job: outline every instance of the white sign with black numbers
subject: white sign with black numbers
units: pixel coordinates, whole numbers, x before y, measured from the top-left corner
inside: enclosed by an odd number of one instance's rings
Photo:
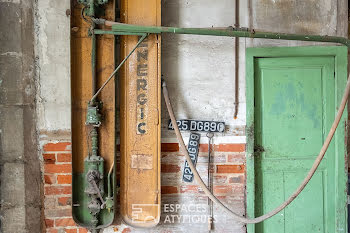
[[[190,135],[188,147],[188,151],[189,155],[191,158],[192,163],[196,166],[198,156],[200,139],[200,134],[196,133],[191,133]],[[188,182],[192,182],[194,177],[193,178],[193,174],[186,160],[185,162],[183,176],[183,181]]]
[[[224,132],[225,130],[225,123],[223,122],[214,121],[210,121],[192,120],[183,119],[181,120],[177,120],[177,124],[179,128],[180,131],[191,131],[210,132]],[[174,130],[171,120],[169,120],[168,129],[170,130]]]

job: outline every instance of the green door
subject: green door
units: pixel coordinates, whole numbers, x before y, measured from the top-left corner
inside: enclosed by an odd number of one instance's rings
[[[254,121],[254,190],[254,216],[260,216],[270,211],[279,205],[291,195],[303,180],[318,154],[327,135],[336,114],[337,96],[336,61],[335,56],[309,56],[297,55],[291,56],[269,57],[254,57],[253,67],[254,71],[253,81],[254,109],[253,113]],[[338,189],[345,190],[345,186],[339,187],[338,178],[340,168],[345,175],[345,163],[339,164],[338,156],[344,156],[344,133],[342,137],[332,142],[323,161],[314,176],[299,197],[284,210],[270,219],[255,226],[254,232],[263,233],[325,233],[346,232],[344,223],[340,230],[337,222],[341,217],[343,223],[346,211],[342,210],[343,216],[339,216],[337,202],[345,200],[344,194],[338,194]],[[339,145],[343,154],[339,154]],[[339,126],[344,129],[344,123]],[[342,85],[340,92],[344,89]],[[344,209],[346,204],[342,203]]]

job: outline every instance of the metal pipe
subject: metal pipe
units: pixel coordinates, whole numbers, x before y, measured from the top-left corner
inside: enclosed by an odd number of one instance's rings
[[[92,47],[91,54],[91,62],[92,80],[92,97],[95,93],[97,88],[96,68],[96,36],[93,32],[95,28],[95,22],[92,21],[91,24],[91,30],[90,28],[91,38]],[[95,18],[95,1],[90,1],[89,12],[89,16],[93,18],[94,16]]]
[[[96,68],[96,34],[94,33],[92,33],[91,37],[92,42],[91,59],[92,78],[92,95],[94,95],[96,93],[97,87]],[[94,25],[92,25],[91,33],[92,32],[94,31]]]
[[[114,166],[114,160],[109,170],[108,175],[108,180],[107,178],[108,182],[108,187],[107,185],[108,189],[108,197],[110,198],[112,197],[111,192],[112,194],[111,189],[111,176]]]
[[[237,119],[239,107],[239,58],[240,60],[239,51],[239,38],[237,37],[235,37],[235,74],[234,81],[235,85],[234,104],[234,119]],[[235,0],[235,28],[239,28],[240,27],[239,18],[239,0]]]
[[[131,52],[127,55],[124,59],[113,72],[104,83],[95,94],[91,99],[90,101],[93,102],[96,98],[98,95],[108,83],[114,76],[121,67],[125,62],[132,54],[136,49],[142,42],[147,36],[149,34],[145,33],[143,35],[138,42]]]
[[[98,156],[98,134],[97,127],[93,127],[93,128],[90,134],[91,136],[91,158],[92,160],[96,160]]]
[[[120,23],[97,19],[96,22],[104,22],[105,25],[112,26],[112,31],[122,33],[146,33],[155,34],[166,33],[183,34],[202,35],[215,36],[238,37],[258,38],[267,39],[292,40],[306,41],[323,42],[328,42],[339,43],[344,45],[350,48],[350,41],[346,38],[342,37],[330,36],[299,34],[278,33],[270,32],[264,32],[252,30],[245,28],[237,28],[229,27],[225,29],[211,28],[187,28],[167,27],[147,26],[133,25]]]
[[[121,32],[117,32],[108,30],[94,29],[93,32],[94,34],[99,35],[107,34],[112,35],[133,35],[142,36],[145,34],[143,33],[135,33],[129,32],[125,33]]]

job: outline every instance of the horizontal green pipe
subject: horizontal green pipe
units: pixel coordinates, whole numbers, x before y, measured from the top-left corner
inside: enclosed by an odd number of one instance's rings
[[[119,35],[134,35],[141,36],[145,35],[145,33],[131,32],[122,32],[116,31],[104,30],[96,29],[92,32],[95,34],[104,34]]]
[[[155,34],[166,33],[182,34],[203,35],[215,36],[238,37],[258,38],[269,39],[294,40],[305,41],[324,42],[328,42],[339,43],[350,47],[350,42],[347,38],[331,36],[311,35],[296,34],[278,33],[267,32],[251,31],[247,29],[241,29],[229,28],[225,29],[207,28],[186,28],[168,27],[146,26],[132,25],[128,24],[116,23],[112,25],[112,31],[120,33],[151,33]]]

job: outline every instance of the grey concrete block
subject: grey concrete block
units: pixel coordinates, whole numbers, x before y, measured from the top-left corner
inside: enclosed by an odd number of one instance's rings
[[[22,71],[22,65],[21,56],[3,55],[0,58],[0,103],[6,105],[14,104],[18,105],[23,104],[23,92],[22,90],[26,88],[23,84]]]
[[[1,202],[6,206],[21,206],[25,205],[25,192],[24,187],[25,189],[24,176],[24,164],[18,163],[4,163],[1,170]]]
[[[0,2],[0,20],[1,24],[0,43],[0,54],[9,52],[13,52],[20,53],[21,51],[22,36],[21,33],[21,11],[19,3],[5,2]]]
[[[26,208],[26,232],[31,232],[29,233],[36,232],[40,232],[40,225],[42,224],[41,211],[40,207],[37,207],[28,205]],[[39,199],[38,201],[40,201]]]
[[[25,228],[25,209],[24,205],[19,207],[12,208],[6,209],[2,209],[1,212],[1,218],[2,232],[5,233],[28,233]]]
[[[24,140],[23,127],[24,129],[23,108],[16,106],[10,106],[6,107],[2,106],[0,109],[0,116],[1,114],[0,123],[0,139],[1,143],[0,146],[0,150],[2,155],[0,160],[4,161],[23,160],[24,150]]]

